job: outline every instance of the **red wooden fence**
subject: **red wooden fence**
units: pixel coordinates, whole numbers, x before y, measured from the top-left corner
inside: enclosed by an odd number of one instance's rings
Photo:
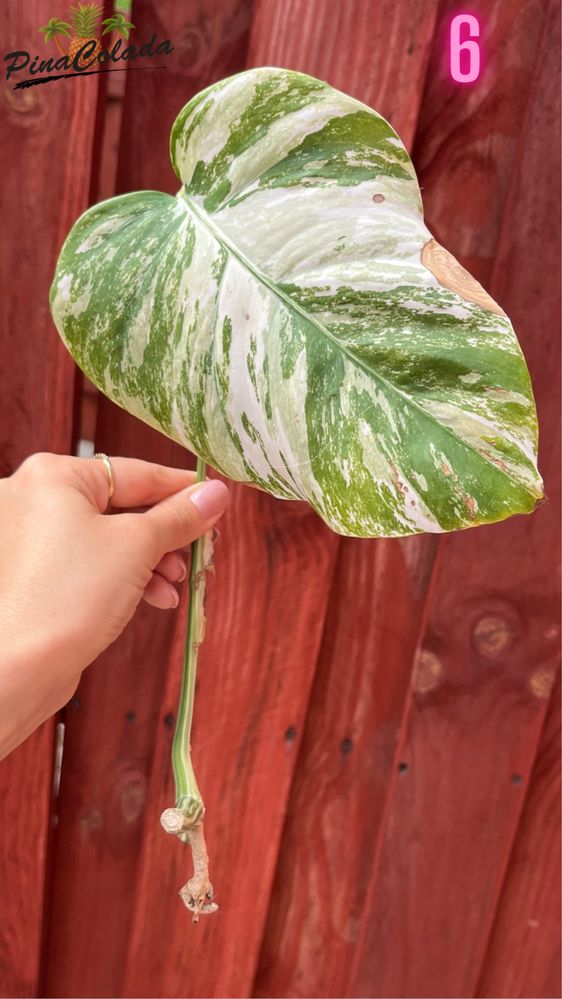
[[[69,452],[92,424],[96,448],[182,466],[193,457],[100,398],[96,407],[57,337],[48,314],[48,289],[62,237],[87,202],[132,189],[176,190],[167,150],[170,126],[181,105],[206,84],[251,65],[282,65],[314,74],[369,103],[389,119],[414,154],[430,229],[492,293],[513,319],[530,367],[539,409],[542,469],[549,499],[533,516],[441,538],[363,541],[334,536],[304,504],[284,503],[236,485],[216,550],[216,575],[208,585],[208,636],[200,658],[193,740],[195,764],[207,807],[207,834],[220,913],[193,927],[176,893],[189,872],[189,853],[160,830],[159,814],[173,798],[170,752],[180,675],[186,608],[171,616],[144,605],[123,635],[84,676],[74,700],[0,765],[1,996],[241,996],[559,997],[560,717],[557,598],[559,543],[558,405],[559,227],[559,3],[555,0],[471,0],[483,28],[484,73],[471,87],[453,84],[446,69],[446,31],[459,3],[452,0],[134,0],[132,18],[141,37],[171,38],[174,48],[167,70],[82,79],[19,92],[3,83],[0,154],[5,197],[2,278],[0,473],[9,474],[27,454],[40,449]],[[41,51],[37,26],[67,14],[63,0],[8,1],[0,11],[5,50]]]

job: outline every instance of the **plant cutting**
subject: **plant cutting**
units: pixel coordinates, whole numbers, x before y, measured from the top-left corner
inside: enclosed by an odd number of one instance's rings
[[[537,421],[529,375],[512,326],[502,309],[427,230],[415,170],[400,139],[385,119],[362,103],[319,80],[297,72],[267,67],[246,71],[208,87],[182,108],[171,130],[171,159],[181,185],[176,197],[152,191],[127,194],[92,207],[77,221],[62,247],[51,291],[51,307],[56,327],[75,360],[102,392],[124,409],[197,454],[200,478],[207,464],[235,481],[256,485],[282,500],[304,500],[340,535],[375,538],[466,529],[532,511],[543,494],[536,463]],[[192,548],[190,604],[184,675],[173,754],[176,806],[163,814],[163,826],[193,846],[195,875],[180,893],[195,916],[214,909],[202,829],[203,805],[192,770],[189,743],[196,658],[203,631],[203,580],[211,555],[209,538]]]

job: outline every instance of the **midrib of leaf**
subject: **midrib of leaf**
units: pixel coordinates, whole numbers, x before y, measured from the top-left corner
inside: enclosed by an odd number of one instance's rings
[[[249,259],[214,222],[208,213],[198,207],[182,186],[177,196],[183,200],[188,208],[210,232],[218,242],[225,246],[256,279],[264,285],[291,310],[299,314],[319,332],[334,344],[350,361],[354,365],[390,392],[401,398],[409,406],[416,410],[427,421],[452,437],[458,446],[474,454],[487,467],[492,466],[494,470],[508,480],[511,486],[516,485],[527,492],[532,497],[536,496],[525,483],[515,479],[499,466],[482,455],[472,444],[458,436],[452,428],[440,422],[423,408],[416,400],[399,389],[375,370],[369,367],[358,358],[321,323],[281,290],[275,283],[256,266]]]

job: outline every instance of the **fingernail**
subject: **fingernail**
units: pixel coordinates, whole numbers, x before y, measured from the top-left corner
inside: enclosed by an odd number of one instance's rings
[[[185,578],[187,573],[187,568],[185,563],[182,558],[178,557],[179,567],[179,571],[178,582],[182,582]]]
[[[189,490],[189,497],[201,516],[205,520],[209,520],[223,512],[228,502],[229,496],[229,490],[223,482],[217,479],[202,482],[195,485]]]
[[[177,590],[174,589],[176,588],[171,588],[171,606],[173,607],[177,607],[179,603],[179,594]]]

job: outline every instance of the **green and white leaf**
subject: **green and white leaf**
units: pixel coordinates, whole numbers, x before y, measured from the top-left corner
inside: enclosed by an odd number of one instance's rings
[[[372,109],[316,79],[288,70],[260,67],[221,81],[194,97],[179,114],[171,133],[171,160],[182,185],[176,197],[152,191],[125,195],[94,206],[77,221],[62,249],[51,292],[52,313],[59,332],[78,364],[98,387],[117,404],[191,450],[233,480],[255,483],[278,497],[306,500],[337,533],[355,536],[389,536],[460,529],[531,511],[543,492],[536,466],[537,426],[530,379],[512,326],[505,315],[442,285],[420,257],[431,236],[423,221],[420,192],[410,158],[392,127]]]

